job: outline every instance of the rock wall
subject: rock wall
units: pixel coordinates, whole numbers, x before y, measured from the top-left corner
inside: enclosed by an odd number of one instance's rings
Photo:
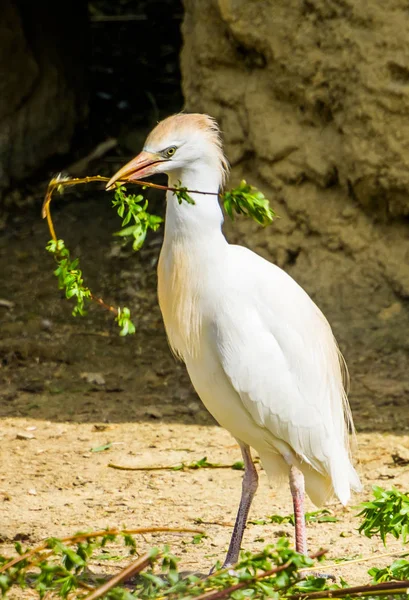
[[[370,383],[364,385],[375,393],[385,381],[394,394],[409,393],[407,366],[409,314],[409,118],[409,12],[405,0],[199,0],[185,0],[184,45],[182,56],[183,85],[187,109],[208,112],[220,121],[235,180],[243,174],[267,193],[281,219],[265,231],[244,220],[227,227],[230,239],[242,241],[287,270],[305,287],[328,316],[356,377],[368,378],[360,364],[365,363]]]
[[[53,154],[67,152],[76,124],[85,117],[87,108],[86,77],[86,45],[87,9],[84,0],[72,0],[61,5],[53,0],[44,0],[40,2],[28,2],[24,0],[1,0],[0,43],[0,161],[0,194],[13,181],[21,180],[45,162]]]

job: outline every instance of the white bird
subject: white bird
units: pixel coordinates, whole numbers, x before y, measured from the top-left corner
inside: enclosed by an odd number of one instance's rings
[[[307,294],[287,273],[243,246],[228,244],[222,232],[223,218],[217,195],[225,180],[227,164],[222,148],[218,125],[212,118],[203,114],[179,114],[167,118],[158,124],[148,137],[142,152],[116,173],[109,182],[108,189],[117,181],[132,181],[159,173],[167,173],[170,188],[178,185],[207,194],[189,193],[196,204],[179,203],[175,194],[168,190],[164,239],[158,266],[158,298],[169,342],[173,352],[185,362],[193,386],[206,407],[216,420],[235,437],[241,448],[245,467],[240,504],[224,567],[238,562],[242,539],[251,503],[258,486],[258,476],[251,457],[250,446],[259,454],[263,466],[272,482],[289,476],[294,508],[297,552],[307,553],[304,511],[304,488],[313,502],[320,507],[334,494],[344,506],[350,498],[350,489],[360,490],[360,480],[350,460],[348,432],[353,426],[343,380],[344,363],[327,320]]]

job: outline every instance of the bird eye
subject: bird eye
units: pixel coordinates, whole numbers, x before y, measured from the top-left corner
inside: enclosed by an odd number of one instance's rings
[[[175,153],[177,149],[177,147],[176,146],[172,146],[168,148],[164,151],[165,156],[169,158],[173,156]]]

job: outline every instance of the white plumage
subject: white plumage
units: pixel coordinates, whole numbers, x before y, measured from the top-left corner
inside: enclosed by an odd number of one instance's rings
[[[174,352],[184,361],[196,391],[214,418],[239,441],[244,453],[246,444],[256,450],[272,482],[288,475],[292,467],[301,471],[305,477],[306,491],[315,504],[321,505],[334,493],[344,505],[350,498],[350,489],[360,489],[359,478],[351,463],[348,448],[348,428],[353,426],[344,388],[342,359],[327,320],[302,288],[285,272],[244,247],[228,244],[221,230],[223,218],[216,194],[222,183],[226,167],[216,124],[207,115],[177,115],[161,122],[149,136],[143,152],[117,173],[111,181],[136,179],[158,172],[168,173],[170,187],[181,184],[189,189],[209,192],[209,195],[190,193],[196,204],[180,203],[172,192],[168,192],[164,240],[158,268],[158,286],[159,300],[169,341]],[[239,553],[230,547],[227,564]],[[165,156],[169,148],[173,148],[171,157]]]

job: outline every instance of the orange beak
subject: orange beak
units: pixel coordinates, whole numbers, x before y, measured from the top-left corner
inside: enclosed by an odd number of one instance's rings
[[[107,190],[111,190],[116,182],[127,182],[140,179],[144,177],[147,177],[157,172],[162,172],[161,170],[156,168],[159,164],[167,161],[159,155],[149,152],[143,151],[124,166],[111,178],[106,187]]]

